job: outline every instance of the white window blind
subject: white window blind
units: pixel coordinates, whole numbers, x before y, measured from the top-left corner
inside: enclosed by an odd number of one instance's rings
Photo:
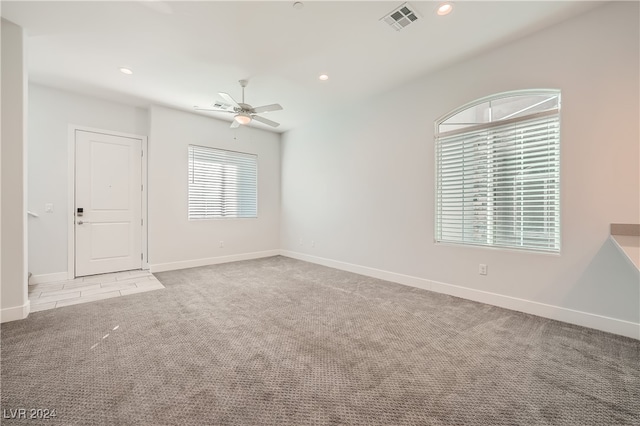
[[[503,247],[556,252],[560,251],[560,207],[559,178],[560,160],[560,120],[559,103],[555,107],[544,111],[482,124],[458,125],[456,130],[436,134],[436,240],[442,242]]]
[[[257,218],[257,155],[190,145],[188,149],[188,215],[189,219],[226,218]]]

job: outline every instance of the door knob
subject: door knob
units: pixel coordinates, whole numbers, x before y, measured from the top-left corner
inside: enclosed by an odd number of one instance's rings
[[[82,225],[84,222],[81,220],[80,219],[77,223],[78,225]]]

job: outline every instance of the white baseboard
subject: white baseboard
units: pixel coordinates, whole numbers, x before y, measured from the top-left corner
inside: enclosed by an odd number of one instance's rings
[[[431,290],[431,281],[421,278],[391,272],[344,262],[334,260],[285,250],[280,250],[280,255],[330,267],[371,277],[402,284],[427,290]]]
[[[505,308],[538,316],[595,329],[636,339],[640,339],[640,324],[590,313],[508,296],[459,286],[391,272],[334,260],[286,250],[280,250],[281,255],[342,270],[432,291]]]
[[[24,305],[0,309],[0,322],[3,323],[23,319],[27,317],[30,311],[30,302],[28,299]]]
[[[61,272],[57,273],[44,274],[36,275],[32,275],[29,281],[29,285],[32,285],[46,283],[68,280],[68,272]]]
[[[231,262],[275,256],[280,255],[280,250],[269,250],[267,251],[255,252],[224,256],[191,260],[156,264],[150,264],[150,272],[154,273],[182,269],[204,266]]]

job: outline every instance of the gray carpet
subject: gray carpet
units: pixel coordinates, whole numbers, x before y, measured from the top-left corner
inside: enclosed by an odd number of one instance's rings
[[[263,259],[155,274],[167,289],[30,314],[26,320],[1,325],[1,404],[5,418],[15,409],[56,409],[57,417],[45,423],[63,425],[342,425],[640,425],[640,341],[353,274],[283,257]],[[1,424],[37,424],[37,420],[5,420]]]

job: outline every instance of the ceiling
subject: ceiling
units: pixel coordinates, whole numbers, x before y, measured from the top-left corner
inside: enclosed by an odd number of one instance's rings
[[[285,110],[268,113],[268,118],[281,123],[278,132],[287,131],[346,103],[358,102],[434,70],[508,42],[599,6],[603,2],[583,1],[456,1],[452,14],[442,17],[435,15],[437,1],[412,1],[408,4],[417,11],[419,19],[399,32],[379,19],[404,3],[400,1],[304,1],[301,9],[293,8],[293,1],[142,1],[115,2],[77,1],[1,1],[1,16],[23,27],[27,35],[28,70],[30,81],[142,107],[158,104],[191,111],[195,105],[208,106],[218,99],[217,92],[227,92],[240,101],[241,90],[237,80],[248,79],[245,101],[255,106],[280,102]],[[230,121],[232,116],[220,113],[203,113]],[[132,68],[134,75],[121,74],[120,67]],[[329,74],[329,81],[319,81],[320,73]],[[256,122],[257,127],[268,128]]]

